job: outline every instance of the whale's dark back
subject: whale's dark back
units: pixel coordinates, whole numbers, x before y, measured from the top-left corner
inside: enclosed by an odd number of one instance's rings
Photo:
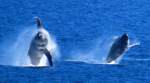
[[[107,58],[106,61],[109,63],[115,60],[124,53],[128,46],[128,38],[127,34],[123,34],[122,36],[117,39],[116,40],[113,44],[111,48]]]

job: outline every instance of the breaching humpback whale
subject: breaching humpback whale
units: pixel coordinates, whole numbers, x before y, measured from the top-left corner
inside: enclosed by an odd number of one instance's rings
[[[33,38],[30,45],[28,52],[28,55],[30,59],[32,65],[38,65],[40,62],[41,58],[45,55],[46,56],[49,63],[49,65],[53,66],[51,65],[53,65],[51,53],[50,52],[47,48],[48,44],[48,40],[49,34],[44,28],[41,21],[38,17],[34,18],[36,19],[36,23],[37,23],[38,30],[36,34]]]
[[[128,35],[126,33],[124,34],[120,37],[116,39],[112,45],[107,57],[106,60],[107,63],[112,63],[110,62],[115,61],[127,50],[128,46]]]

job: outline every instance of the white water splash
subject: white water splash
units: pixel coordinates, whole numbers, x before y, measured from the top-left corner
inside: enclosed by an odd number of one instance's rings
[[[105,61],[105,59],[107,56],[109,48],[110,48],[113,41],[114,40],[112,36],[112,38],[104,36],[105,37],[103,37],[100,39],[94,40],[90,47],[94,49],[89,50],[85,53],[84,53],[80,51],[76,52],[78,51],[74,51],[71,53],[71,57],[70,57],[67,59],[65,60],[70,61],[78,61],[87,63],[92,64],[103,64]]]
[[[28,27],[25,28],[27,29],[22,32],[21,33],[15,42],[16,43],[12,43],[12,46],[9,47],[9,50],[5,49],[6,51],[7,52],[3,55],[4,59],[3,61],[5,62],[1,62],[1,65],[5,65],[18,66],[33,66],[30,61],[29,57],[27,55],[30,44],[31,41],[33,37],[34,37],[38,30],[37,31],[36,27],[32,26]],[[53,56],[54,61],[55,60],[58,60],[60,56],[60,55],[57,44],[56,43],[54,37],[53,38],[51,34],[50,36],[48,32],[47,34],[49,35],[48,39],[49,37],[48,42],[49,40],[48,44],[48,48],[51,52]],[[39,65],[37,66],[47,66],[46,60],[47,62],[47,60],[45,56],[43,56],[41,60]]]
[[[93,48],[92,50],[88,50],[90,51],[86,53],[78,52],[73,51],[75,52],[73,52],[71,57],[68,59],[66,60],[69,61],[77,61],[93,64],[119,64],[119,63],[122,59],[126,52],[127,51],[132,47],[139,45],[140,45],[140,42],[134,42],[133,44],[129,44],[128,47],[128,49],[116,60],[111,63],[107,63],[106,60],[107,56],[112,44],[113,44],[113,42],[120,36],[106,37],[105,36],[101,38],[100,39],[95,41],[97,43],[92,44]],[[128,43],[130,43],[129,41]]]

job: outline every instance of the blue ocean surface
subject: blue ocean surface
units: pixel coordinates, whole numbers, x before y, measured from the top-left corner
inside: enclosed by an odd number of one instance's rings
[[[0,83],[149,83],[150,81],[150,0],[0,0]],[[27,54],[28,47],[31,40],[33,36],[32,34],[36,29],[36,25],[34,19],[36,16],[40,17],[43,23],[45,28],[50,34],[52,36],[56,46],[58,55],[53,57],[58,61],[54,61],[54,67],[28,67],[20,65],[24,63],[25,57]],[[111,45],[116,38],[124,33],[128,33],[130,42],[130,45],[137,44],[129,49],[123,56],[118,64],[104,64],[104,59],[107,55]]]

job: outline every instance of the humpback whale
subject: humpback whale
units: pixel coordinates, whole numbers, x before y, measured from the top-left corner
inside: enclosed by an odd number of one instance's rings
[[[117,60],[128,48],[128,41],[129,37],[128,39],[128,34],[124,33],[126,34],[124,34],[115,40],[111,47],[107,57],[106,60],[107,63],[110,63]]]
[[[32,65],[38,65],[40,62],[41,58],[45,55],[47,59],[50,66],[52,66],[53,65],[52,58],[51,54],[47,47],[48,45],[48,40],[49,34],[44,28],[40,19],[41,18],[36,17],[35,20],[36,18],[36,22],[38,29],[38,30],[36,34],[31,41],[30,46],[28,51],[28,55],[30,59]]]

